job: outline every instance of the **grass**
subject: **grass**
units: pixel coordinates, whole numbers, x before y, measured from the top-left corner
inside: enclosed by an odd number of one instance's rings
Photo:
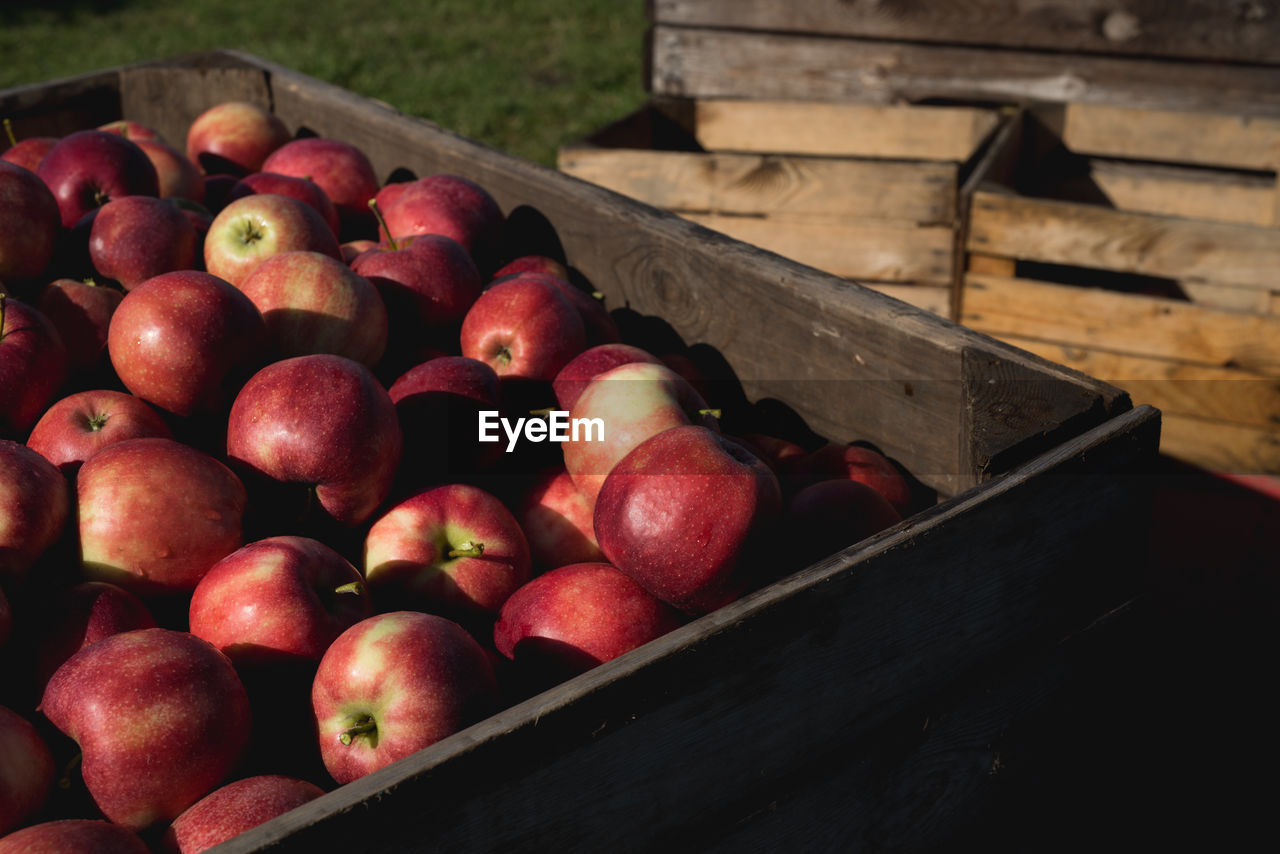
[[[552,166],[558,148],[633,110],[645,100],[643,73],[644,0],[183,0],[79,0],[0,0],[0,89],[44,81],[111,66],[222,47],[239,49],[373,98],[503,150]]]

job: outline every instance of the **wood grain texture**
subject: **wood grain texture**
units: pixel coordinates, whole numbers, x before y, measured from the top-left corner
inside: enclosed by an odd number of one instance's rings
[[[268,76],[264,70],[245,66],[229,60],[222,64],[202,65],[189,69],[185,75],[191,84],[174,90],[172,69],[165,67],[158,68],[144,64],[122,69],[120,85],[123,114],[127,116],[146,115],[152,117],[155,127],[181,150],[185,151],[186,133],[192,121],[204,111],[224,101],[245,101],[269,109],[273,108]]]
[[[83,74],[48,82],[18,87],[0,92],[0,117],[11,119],[13,132],[18,139],[39,136],[60,137],[77,130],[92,128],[116,119],[121,115],[119,73],[117,69]],[[7,136],[3,145],[8,147]]]
[[[1280,4],[1266,0],[1245,4],[1212,2],[1205,0],[953,0],[932,3],[907,0],[807,0],[797,3],[779,3],[774,0],[650,0],[650,20],[663,25],[708,27],[1027,48],[1280,64]]]
[[[1248,474],[1280,474],[1280,430],[1270,430],[1177,414],[1171,414],[1165,417],[1160,446],[1162,453],[1212,471]]]
[[[1280,116],[1280,68],[1222,63],[1195,63],[1051,52],[1019,51],[848,38],[834,38],[657,25],[651,34],[650,90],[656,94],[704,98],[851,101],[882,103],[944,99],[973,102],[1020,103],[1031,101],[1112,103],[1134,107],[1237,111],[1243,114]]]
[[[1190,168],[1090,158],[1087,175],[1059,187],[1065,199],[1079,198],[1087,194],[1100,194],[1117,209],[1141,213],[1263,226],[1274,225],[1275,179],[1271,176],[1223,170]]]
[[[896,299],[926,310],[943,317],[950,318],[951,287],[920,284],[912,284],[860,281],[860,284]]]

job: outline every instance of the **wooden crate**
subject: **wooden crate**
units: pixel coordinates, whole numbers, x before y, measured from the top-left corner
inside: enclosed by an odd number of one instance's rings
[[[863,775],[858,802],[869,815],[931,815],[931,823],[899,822],[917,842],[940,843],[967,813],[967,797],[944,798],[926,781],[927,764],[904,764],[891,791],[879,784],[881,765],[857,759],[967,679],[1024,648],[1041,648],[1126,597],[1137,567],[1132,551],[1144,522],[1145,470],[1155,457],[1160,413],[1131,403],[1126,392],[894,300],[575,178],[503,154],[380,104],[240,52],[216,52],[123,67],[0,93],[0,109],[23,135],[129,116],[180,140],[191,120],[211,104],[236,97],[269,106],[291,129],[344,139],[368,153],[380,176],[453,172],[475,179],[494,194],[526,248],[558,247],[621,319],[657,325],[722,357],[755,405],[796,417],[828,439],[872,441],[938,493],[939,502],[888,531],[829,556],[621,658],[520,703],[394,765],[336,790],[227,844],[226,851],[546,850],[550,847],[634,850],[731,840],[746,821],[756,825],[753,845],[781,847],[787,823],[770,821],[768,806],[786,792],[794,809],[813,797],[814,774]],[[1017,712],[1012,703],[985,719],[991,726]],[[880,762],[900,762],[899,753],[879,751]]]
[[[722,233],[864,285],[950,318],[957,271],[961,187],[1002,118],[999,110],[978,106],[932,106],[744,100],[656,99],[641,110],[558,152],[560,170],[667,210]]]
[[[1157,405],[1165,415],[1161,449],[1170,455],[1218,471],[1280,473],[1280,230],[1277,218],[1276,164],[1280,153],[1280,118],[1075,103],[1032,110],[998,144],[1004,148],[971,196],[966,246],[970,255],[961,293],[960,322],[1129,389],[1135,399]]]

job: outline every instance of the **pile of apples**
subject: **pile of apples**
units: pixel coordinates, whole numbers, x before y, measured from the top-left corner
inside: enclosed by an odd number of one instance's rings
[[[527,251],[493,197],[473,180],[441,173],[381,184],[366,154],[339,139],[293,136],[276,116],[252,104],[229,102],[197,117],[181,151],[135,121],[15,143],[0,156],[0,753],[0,851],[201,850],[436,742],[510,704],[644,644],[778,577],[896,523],[919,504],[910,478],[874,449],[758,430],[743,402],[674,339],[643,335],[646,324],[607,308],[562,257]]]

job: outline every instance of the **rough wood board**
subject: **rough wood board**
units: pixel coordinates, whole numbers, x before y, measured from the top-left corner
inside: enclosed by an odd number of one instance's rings
[[[709,151],[733,151],[963,162],[973,156],[999,123],[1000,115],[995,109],[973,107],[890,105],[753,100],[696,100],[694,133],[700,144]]]
[[[1187,0],[956,0],[920,4],[903,0],[808,0],[783,4],[773,0],[649,0],[651,21],[666,25],[708,27],[1027,48],[1080,52],[1224,60],[1234,62],[1280,63],[1280,10],[1274,2],[1255,2],[1245,5]]]
[[[1253,174],[1205,169],[1195,169],[1094,159],[1089,165],[1088,186],[1076,188],[1100,192],[1114,207],[1126,211],[1263,226],[1274,226],[1275,178]],[[1070,186],[1063,189],[1072,192]]]
[[[929,311],[943,317],[950,318],[951,286],[936,286],[920,284],[872,282],[862,281],[863,285],[893,298]]]
[[[760,33],[660,25],[653,28],[649,87],[654,94],[707,98],[797,99],[889,103],[935,99],[1021,103],[1029,101],[1108,103],[1174,109],[1238,111],[1245,114],[1280,116],[1280,68],[1216,63],[1192,63],[1046,52],[998,50],[948,45]]]
[[[1275,149],[1280,137],[1280,120],[1221,112],[1200,112],[1168,110],[1075,102],[1066,105],[1061,139],[1067,148],[1075,152],[1111,157],[1275,171],[1277,167]]]
[[[951,164],[743,154],[655,151],[636,148],[620,149],[582,145],[561,148],[557,166],[564,172],[668,210],[698,210],[745,214],[804,214],[843,217],[859,216],[927,223],[951,223],[955,221],[957,168]]]
[[[965,297],[961,323],[997,336],[1014,335],[1081,347],[1096,347],[1116,352],[1212,366],[1236,367],[1271,376],[1280,376],[1280,317],[1219,310],[1162,298],[1120,293],[1099,289],[968,273],[964,281]]]
[[[1162,453],[1212,471],[1252,474],[1280,474],[1280,432],[1174,414],[1164,416],[1160,447]]]
[[[40,136],[60,137],[72,132],[98,126],[121,117],[118,70],[106,70],[35,84],[18,87],[0,92],[0,117],[11,119],[14,135],[19,139]],[[0,134],[4,147],[8,147],[7,137]]]
[[[1280,269],[1280,243],[1273,228],[1195,220],[1114,210],[1088,204],[1025,197],[1001,192],[978,191],[971,200],[967,249],[977,252],[1029,260],[1187,280],[1255,287],[1268,291],[1276,286],[1276,271]]]

